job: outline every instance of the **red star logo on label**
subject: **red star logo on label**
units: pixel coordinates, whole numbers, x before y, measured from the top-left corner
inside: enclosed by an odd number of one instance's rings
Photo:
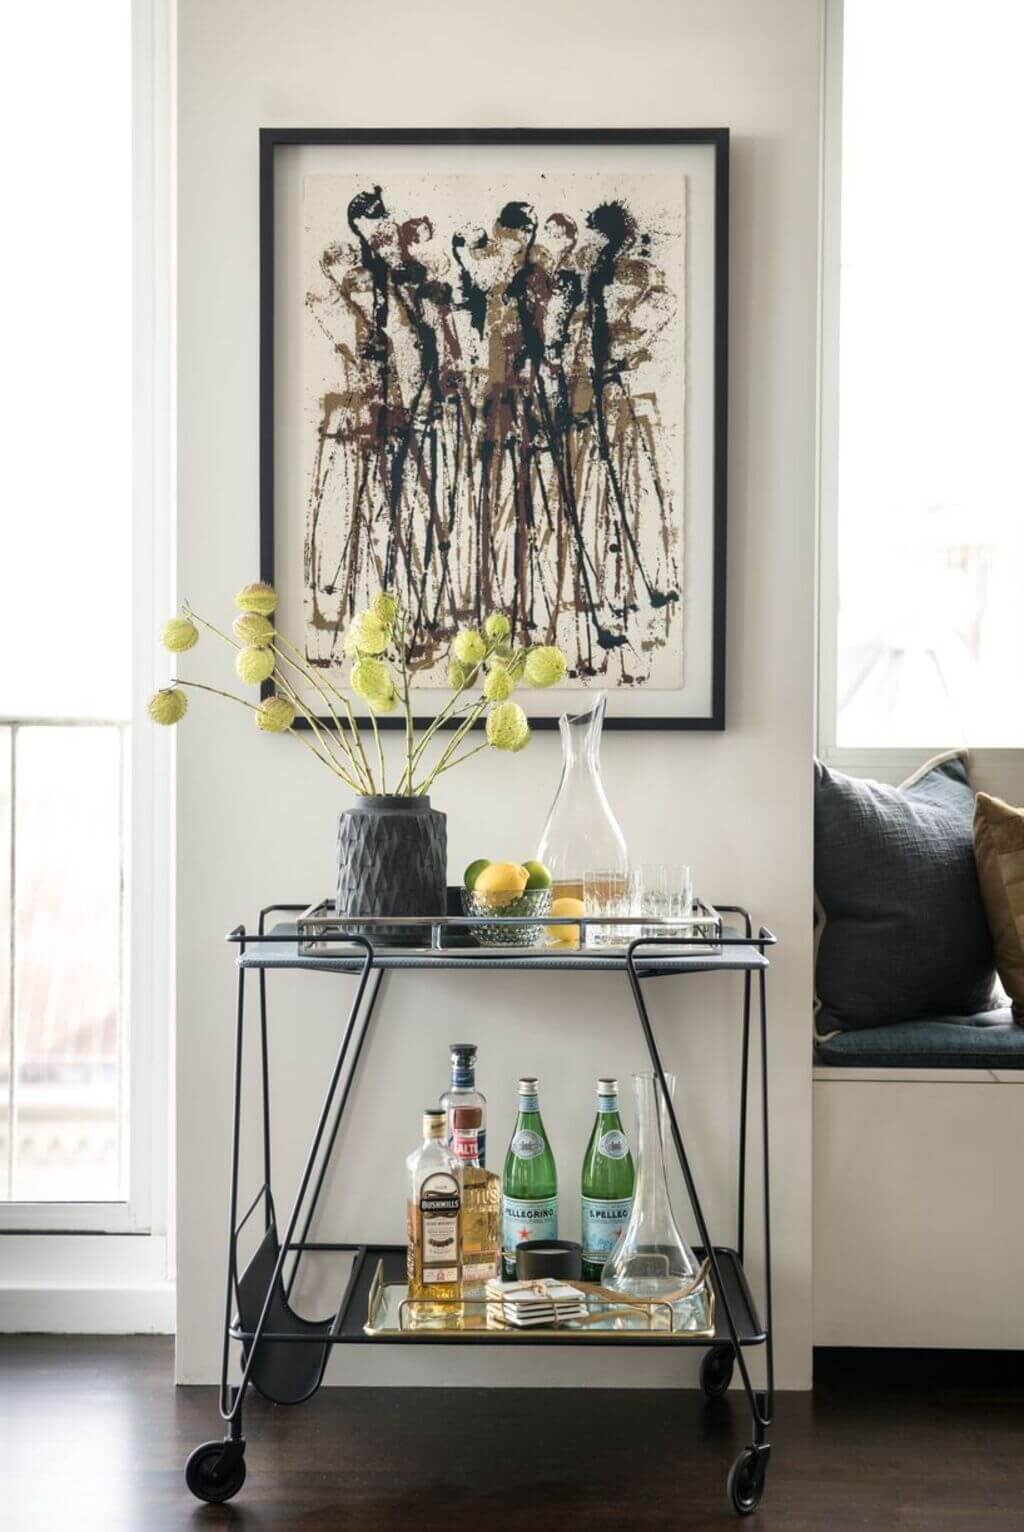
[[[519,1230],[520,1243],[529,1240],[530,1231],[529,1228],[524,1227]]]

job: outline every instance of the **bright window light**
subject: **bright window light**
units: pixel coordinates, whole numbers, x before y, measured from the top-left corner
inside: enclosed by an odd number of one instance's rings
[[[1024,644],[1024,285],[1021,276],[1024,223],[1019,168],[1024,112],[1019,63],[1024,53],[1024,5],[1005,0],[845,0],[843,66],[838,535],[839,591],[836,743],[840,748],[1024,746],[1021,664]]]
[[[0,136],[3,142],[5,231],[0,247],[0,398],[5,426],[0,475],[3,523],[0,598],[0,1202],[98,1202],[124,1199],[127,1126],[126,1022],[122,1000],[127,732],[131,678],[132,354],[132,133],[130,0],[51,0],[6,9],[0,64]]]

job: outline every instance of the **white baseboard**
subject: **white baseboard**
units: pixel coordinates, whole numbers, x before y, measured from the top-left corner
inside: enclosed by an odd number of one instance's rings
[[[175,1290],[173,1282],[160,1282],[130,1286],[86,1286],[70,1284],[50,1284],[26,1286],[0,1285],[0,1333],[110,1334],[173,1334],[175,1326]]]

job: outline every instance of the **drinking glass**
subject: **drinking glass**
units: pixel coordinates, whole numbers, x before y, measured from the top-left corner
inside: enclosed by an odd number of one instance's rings
[[[690,867],[682,864],[644,864],[638,870],[638,899],[640,916],[667,922],[681,922],[689,916],[692,910],[692,880]],[[662,926],[639,927],[642,935],[655,937],[672,934]]]
[[[628,918],[637,911],[639,880],[637,872],[618,869],[603,869],[584,873],[583,902],[586,916],[606,918]],[[634,929],[610,923],[586,928],[586,946],[591,947],[617,946],[632,938]]]

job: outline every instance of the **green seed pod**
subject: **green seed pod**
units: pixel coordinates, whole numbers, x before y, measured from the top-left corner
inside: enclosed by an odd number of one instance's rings
[[[520,751],[528,743],[530,735],[529,725],[523,709],[515,702],[505,701],[492,708],[488,715],[486,725],[486,734],[488,742],[496,749],[512,752]]]
[[[278,604],[278,596],[273,587],[264,582],[256,582],[245,585],[235,596],[234,603],[241,612],[270,616],[275,611]]]
[[[198,628],[186,617],[174,617],[166,623],[161,636],[162,645],[172,653],[184,652],[194,647],[199,638]]]
[[[259,704],[255,712],[255,723],[260,730],[272,733],[282,733],[288,731],[293,724],[296,713],[294,706],[283,696],[276,695],[268,698]]]
[[[525,677],[533,687],[546,688],[557,684],[565,677],[567,669],[567,660],[562,651],[554,646],[540,646],[529,651],[525,660]]]
[[[371,613],[385,627],[390,628],[393,624],[398,611],[398,601],[391,593],[381,591],[372,602]]]
[[[506,668],[497,668],[490,671],[485,680],[483,686],[484,695],[492,702],[501,703],[507,700],[511,695],[514,688],[514,683]]]
[[[374,655],[382,653],[387,647],[389,639],[388,630],[377,616],[371,611],[362,612],[355,620],[351,630],[357,649],[361,654]]]
[[[447,679],[449,685],[454,691],[459,691],[466,685],[468,677],[467,669],[460,661],[453,659],[449,662]]]
[[[275,657],[270,649],[254,645],[249,645],[239,650],[236,655],[235,662],[236,673],[246,685],[257,685],[268,679],[273,673],[275,666]]]
[[[150,719],[161,726],[175,725],[184,717],[187,710],[187,697],[181,689],[171,687],[158,690],[151,699],[147,708]]]
[[[381,661],[365,657],[358,660],[353,664],[350,678],[352,689],[360,696],[368,701],[385,701],[394,690],[394,682],[387,665]]]
[[[386,698],[375,698],[367,699],[371,712],[375,715],[389,714],[394,711],[398,701],[397,692],[393,689]]]
[[[265,615],[249,612],[243,612],[233,622],[233,633],[244,644],[266,647],[271,644],[275,636],[274,628]]]
[[[470,668],[477,666],[484,658],[486,651],[486,645],[481,635],[474,629],[462,629],[456,636],[453,646],[453,653],[456,660]]]
[[[508,638],[511,632],[511,625],[508,618],[502,613],[496,613],[491,614],[486,620],[484,626],[485,635],[493,641],[500,642]]]

